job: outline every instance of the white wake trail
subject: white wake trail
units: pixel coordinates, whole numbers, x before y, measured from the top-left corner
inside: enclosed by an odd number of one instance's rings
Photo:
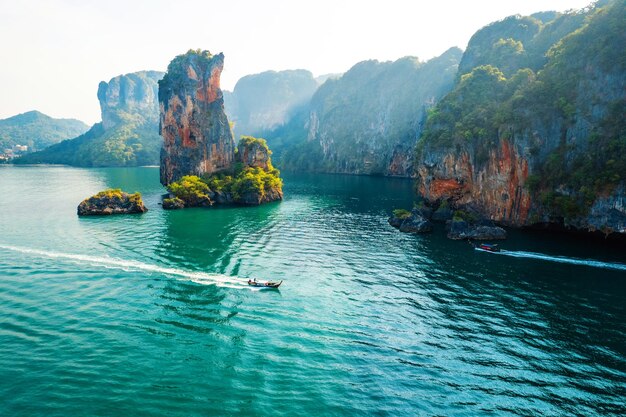
[[[1,249],[55,259],[64,259],[80,263],[88,263],[92,265],[110,268],[126,270],[144,271],[185,278],[193,282],[205,285],[214,285],[222,287],[237,288],[249,288],[246,284],[240,280],[223,274],[212,274],[201,272],[187,271],[175,268],[164,267],[137,261],[106,257],[99,257],[87,255],[62,253],[14,246],[0,245]]]
[[[617,270],[626,271],[626,264],[606,262],[588,259],[581,259],[547,255],[539,253],[522,251],[514,251],[502,250],[499,252],[489,252],[491,253],[508,256],[519,258],[528,258],[569,264],[586,266]]]

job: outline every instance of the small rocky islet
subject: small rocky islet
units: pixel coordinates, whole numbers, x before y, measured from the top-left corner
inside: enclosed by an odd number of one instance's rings
[[[479,214],[471,211],[457,210],[453,211],[445,200],[434,205],[427,204],[422,201],[411,210],[399,209],[394,210],[388,221],[390,225],[406,233],[425,233],[432,232],[434,228],[433,223],[438,222],[445,223],[448,238],[455,240],[502,240],[507,238],[506,230],[487,219],[481,218]]]
[[[100,192],[82,201],[77,208],[77,213],[79,216],[102,215],[124,214],[143,213],[148,211],[143,202],[140,193],[129,194],[119,189],[109,189]]]

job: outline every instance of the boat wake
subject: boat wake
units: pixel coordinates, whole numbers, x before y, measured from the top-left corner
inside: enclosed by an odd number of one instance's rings
[[[539,253],[522,251],[514,251],[502,250],[499,252],[488,252],[498,255],[502,255],[520,258],[528,258],[554,262],[593,267],[617,270],[626,271],[626,264],[606,262],[588,259],[581,259],[547,255]]]
[[[235,288],[248,288],[247,283],[241,279],[221,274],[213,274],[201,272],[188,271],[176,268],[165,267],[136,261],[115,258],[63,253],[27,248],[3,245],[0,245],[0,249],[54,259],[62,259],[81,264],[87,263],[94,266],[101,266],[106,268],[119,269],[129,271],[143,271],[177,277],[185,279],[203,285],[214,285],[222,287]]]

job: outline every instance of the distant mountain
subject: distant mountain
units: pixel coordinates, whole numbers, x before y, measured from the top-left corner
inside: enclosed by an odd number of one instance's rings
[[[256,135],[263,131],[277,127],[288,121],[294,109],[309,101],[311,97],[318,87],[318,83],[310,72],[305,70],[287,70],[283,71],[268,71],[261,73],[242,77],[235,86],[233,92],[224,92],[225,107],[229,120],[234,123],[234,131],[236,139],[242,135]]]
[[[165,73],[154,71],[142,71],[112,78],[108,83],[100,82],[97,95],[101,106],[102,122],[94,124],[84,135],[51,146],[41,151],[26,155],[16,160],[15,163],[49,163],[82,166],[124,166],[155,165],[159,164],[159,156],[162,139],[159,135],[158,82]]]
[[[324,84],[328,79],[336,79],[340,78],[343,74],[344,73],[330,73],[326,74],[323,74],[316,77],[315,78],[316,82],[320,85]]]
[[[413,57],[406,57],[393,62],[365,61],[357,64],[339,78],[329,78],[318,89],[307,106],[300,108],[288,123],[262,135],[274,150],[280,153],[280,166],[287,169],[340,173],[409,176],[413,175],[413,150],[421,133],[424,120],[429,109],[452,88],[462,54],[461,49],[453,48],[438,57],[424,63]]]
[[[29,150],[39,150],[68,138],[72,138],[85,132],[89,127],[81,121],[74,119],[56,119],[37,111],[31,111],[0,120],[0,153],[6,148],[11,148],[16,145],[23,145],[28,146]]]

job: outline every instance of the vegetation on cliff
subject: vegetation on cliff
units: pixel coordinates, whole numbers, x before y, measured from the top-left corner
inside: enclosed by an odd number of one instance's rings
[[[179,180],[168,185],[167,190],[174,196],[170,198],[174,198],[180,200],[187,206],[208,206],[213,203],[209,196],[210,190],[208,185],[197,176],[189,175],[188,176],[184,176]],[[165,198],[164,203],[168,204],[172,202]]]
[[[269,156],[271,152],[268,147],[265,140],[247,136],[240,140],[237,150],[236,158],[239,162],[235,163],[232,168],[218,173],[201,175],[201,177],[193,175],[188,175],[166,186],[171,195],[169,202],[164,199],[164,208],[180,208],[179,200],[183,202],[185,207],[208,206],[214,203],[256,205],[266,202],[282,199],[282,189],[283,183],[278,170],[272,166]],[[247,153],[259,154],[252,151],[260,147],[260,155],[267,155],[257,159],[244,160],[242,154]],[[251,163],[259,162],[262,166],[250,166]]]
[[[176,198],[184,202],[186,207],[207,206],[212,204],[221,198],[223,203],[248,204],[255,204],[255,201],[262,202],[266,201],[268,197],[278,194],[282,195],[282,181],[279,176],[279,171],[275,168],[268,172],[260,168],[240,167],[231,173],[220,173],[199,177],[191,175],[183,177],[179,180],[168,185],[168,191]]]
[[[167,71],[160,81],[158,81],[159,89],[159,100],[163,102],[172,95],[174,91],[186,90],[195,88],[197,79],[190,78],[188,70],[190,61],[198,67],[206,70],[213,64],[212,60],[214,56],[210,51],[199,49],[194,50],[190,49],[184,54],[178,55],[168,64]]]
[[[404,176],[412,176],[412,151],[420,135],[427,110],[452,87],[462,52],[457,48],[453,48],[438,57],[424,63],[413,57],[405,57],[393,62],[364,61],[355,65],[341,77],[328,80],[318,88],[307,107],[299,109],[288,123],[267,134],[269,143],[285,146],[280,159],[280,165],[283,169],[360,174],[374,174]]]
[[[416,161],[426,175],[435,178],[450,170],[437,161],[449,155],[459,162],[466,154],[475,178],[462,178],[459,187],[481,180],[479,176],[504,152],[517,159],[520,168],[512,179],[526,191],[510,193],[503,183],[502,198],[519,198],[524,193],[529,193],[532,205],[529,217],[518,219],[521,224],[558,221],[585,227],[585,219],[598,199],[608,197],[625,182],[626,159],[620,156],[626,154],[626,124],[624,117],[626,106],[626,57],[622,46],[626,44],[626,0],[600,2],[594,7],[571,13],[509,18],[484,28],[473,37],[461,63],[458,81],[454,88],[429,114],[422,139],[417,148]],[[484,215],[501,216],[490,212],[488,207],[482,207]],[[498,195],[500,190],[483,191]]]

